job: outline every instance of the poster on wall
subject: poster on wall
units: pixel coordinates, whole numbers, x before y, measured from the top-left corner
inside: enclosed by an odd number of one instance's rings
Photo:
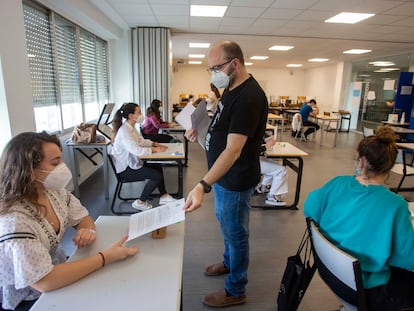
[[[401,86],[401,89],[400,94],[403,95],[412,95],[412,86],[408,86],[404,85],[406,86]]]
[[[387,90],[394,90],[395,82],[395,80],[384,80],[384,88],[382,89]]]
[[[360,102],[361,92],[362,86],[362,82],[354,82],[354,85],[352,93],[352,104],[355,106],[359,106]]]

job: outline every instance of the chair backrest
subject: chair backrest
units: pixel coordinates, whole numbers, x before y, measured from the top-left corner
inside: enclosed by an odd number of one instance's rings
[[[368,128],[364,126],[363,129],[363,136],[366,137],[370,136],[375,135],[374,129]]]
[[[330,288],[340,300],[347,310],[367,310],[365,296],[362,281],[362,275],[359,260],[340,249],[330,242],[320,231],[312,219],[308,218],[307,220],[309,233],[311,237],[312,246],[315,260],[319,274],[322,279]]]
[[[114,103],[107,103],[109,104],[105,104],[99,117],[97,123],[97,130],[102,134],[109,139],[113,138],[112,137],[112,128],[109,126],[111,122],[110,118],[112,114],[113,109],[115,105]]]
[[[292,130],[295,131],[300,131],[302,127],[302,118],[300,113],[295,113],[293,116],[291,126],[292,124]]]

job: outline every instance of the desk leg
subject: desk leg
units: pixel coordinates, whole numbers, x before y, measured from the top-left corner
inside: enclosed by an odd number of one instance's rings
[[[319,138],[321,138],[320,143],[321,148],[323,144],[324,129],[325,121],[326,120],[322,120],[322,124],[320,129],[321,133],[321,137]]]
[[[184,136],[184,150],[185,152],[184,151],[185,155],[184,166],[187,166],[188,160],[188,140],[185,136],[186,135],[182,135]]]
[[[104,176],[105,198],[105,200],[109,200],[109,194],[108,175],[108,156],[107,145],[105,145],[102,149],[103,154],[102,155],[103,165],[102,165]]]
[[[80,198],[79,188],[78,181],[78,173],[76,157],[76,148],[72,146],[68,146],[69,152],[70,161],[70,165],[72,170],[72,178],[74,190],[74,195],[78,198]]]
[[[334,140],[334,147],[336,147],[337,135],[339,131],[339,127],[343,125],[340,125],[339,122],[339,118],[336,122],[336,128]]]
[[[178,198],[182,198],[183,196],[183,165],[181,160],[179,160],[178,162],[177,160],[178,168],[178,190],[177,192]]]
[[[291,209],[298,210],[297,206],[299,202],[300,194],[301,184],[303,169],[303,161],[302,157],[297,157],[294,159],[298,159],[299,165],[297,166],[287,158],[283,158],[283,164],[288,166],[294,171],[297,173],[296,187],[295,192],[295,196],[294,201],[292,205],[285,207]]]
[[[283,141],[283,137],[284,127],[284,120],[281,120],[281,128],[280,141]]]

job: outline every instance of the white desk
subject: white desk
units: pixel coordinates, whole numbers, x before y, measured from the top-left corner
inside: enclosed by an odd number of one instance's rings
[[[323,144],[324,132],[325,121],[331,122],[336,122],[336,127],[334,139],[334,143],[333,147],[336,147],[337,135],[339,131],[341,117],[339,116],[333,116],[317,115],[316,117],[312,116],[309,116],[309,118],[312,118],[316,120],[316,122],[322,121],[321,127],[320,130],[321,135],[320,136],[320,146],[324,145]]]
[[[180,125],[177,125],[177,126],[169,128],[162,128],[162,132],[165,133],[178,133],[182,135],[184,140],[184,151],[185,155],[184,162],[184,166],[187,166],[188,160],[188,140],[185,135],[186,130]]]
[[[100,149],[102,154],[102,160],[104,176],[105,199],[107,200],[109,199],[108,182],[108,146],[112,143],[107,139],[105,139],[105,142],[101,143],[79,144],[71,142],[67,142],[66,144],[69,150],[70,164],[71,170],[74,189],[74,193],[76,197],[80,198],[79,186],[78,182],[79,168],[79,164],[76,152],[77,149],[81,150],[84,149]]]
[[[278,141],[281,141],[283,136],[284,128],[284,123],[286,119],[281,115],[271,114],[273,113],[268,113],[268,115],[267,120],[271,122],[271,124],[267,123],[268,124],[274,126],[275,126],[276,122],[279,121],[281,122],[281,129],[280,140]],[[265,128],[268,129],[268,127]],[[273,129],[274,131],[274,128]]]
[[[297,173],[296,185],[294,202],[290,205],[279,207],[281,206],[276,206],[262,205],[252,204],[253,207],[257,207],[277,209],[298,209],[297,205],[299,201],[301,184],[303,169],[303,157],[308,156],[308,154],[295,146],[287,142],[278,142],[270,149],[265,152],[265,156],[268,158],[279,158],[283,160],[283,166],[289,166],[293,171]],[[298,160],[298,165],[290,160]]]
[[[183,198],[183,161],[185,158],[185,153],[183,143],[165,143],[164,145],[168,147],[166,151],[162,152],[157,152],[150,155],[142,156],[139,157],[142,161],[166,163],[171,161],[176,162],[178,169],[178,191],[175,195],[179,198]]]
[[[117,310],[128,311],[159,311],[180,310],[181,300],[184,233],[184,223],[167,226],[167,234],[165,239],[152,239],[150,233],[133,241],[140,247],[139,253],[122,261],[110,264],[79,281],[66,287],[42,295],[32,308],[31,311],[71,311],[75,310],[82,311],[96,310],[103,311],[113,311]],[[96,222],[97,239],[93,246],[77,250],[69,260],[75,260],[101,251],[116,242],[128,231],[129,221],[129,216],[100,216]]]

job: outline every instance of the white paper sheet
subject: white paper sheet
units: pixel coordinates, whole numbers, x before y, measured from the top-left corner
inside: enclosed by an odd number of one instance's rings
[[[185,212],[182,210],[185,202],[183,197],[182,199],[163,205],[154,208],[147,211],[141,212],[130,216],[129,230],[129,234],[128,241],[132,240],[157,229],[185,220]]]
[[[187,130],[191,128],[192,127],[191,118],[192,113],[197,109],[191,104],[187,104],[175,118],[175,121],[180,124],[183,128]]]
[[[209,116],[206,108],[206,104],[205,100],[202,100],[198,105],[195,111],[191,114],[192,127],[197,129],[197,135],[198,133],[197,139],[198,143],[205,149],[205,139],[211,120]]]

